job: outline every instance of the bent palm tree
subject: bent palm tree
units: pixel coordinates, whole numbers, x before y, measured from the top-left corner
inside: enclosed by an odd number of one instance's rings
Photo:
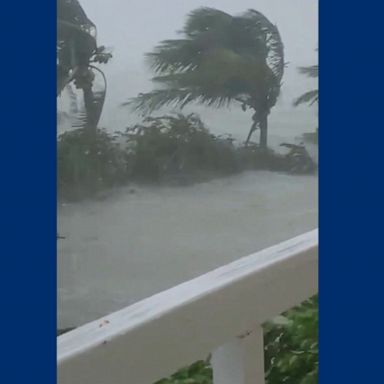
[[[253,110],[253,123],[246,142],[248,143],[253,132],[258,128],[260,129],[260,147],[267,148],[268,116],[279,95],[284,69],[284,49],[278,29],[263,14],[251,9],[239,16],[232,16],[224,12],[210,8],[199,8],[189,14],[180,39],[162,41],[147,58],[151,67],[157,75],[152,80],[160,86],[151,92],[140,95],[124,104],[147,114],[168,104],[182,108],[192,102],[219,107],[235,102],[239,102],[244,110],[249,109]]]
[[[105,99],[106,91],[106,79],[102,71],[97,67],[91,64],[96,63],[102,64],[107,63],[111,56],[108,52],[105,51],[105,47],[98,47],[96,39],[96,27],[93,23],[87,16],[80,4],[78,0],[57,0],[57,95],[58,97],[65,88],[69,89],[70,84],[74,84],[77,89],[81,89],[83,93],[84,110],[79,113],[76,119],[77,128],[83,127],[87,128],[93,132],[96,128],[101,115]],[[70,93],[71,100],[76,99],[76,94]]]

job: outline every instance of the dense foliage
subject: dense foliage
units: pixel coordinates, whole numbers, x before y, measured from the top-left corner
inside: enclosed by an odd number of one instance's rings
[[[58,192],[59,198],[63,198],[76,199],[91,195],[103,189],[115,186],[123,183],[126,175],[126,169],[125,154],[117,143],[116,138],[108,133],[104,130],[97,130],[91,133],[85,128],[67,132],[59,137],[57,148],[58,184]]]
[[[187,116],[181,115],[170,115],[145,119],[143,123],[130,127],[123,133],[110,134],[104,130],[99,129],[94,132],[84,129],[79,129],[67,132],[60,136],[58,142],[58,189],[60,198],[69,199],[75,199],[93,195],[104,189],[132,182],[152,182],[175,181],[181,183],[190,182],[203,178],[231,173],[238,170],[238,163],[235,148],[230,138],[220,137],[210,134],[198,116],[193,114]]]
[[[109,133],[105,130],[98,129],[93,132],[84,128],[66,132],[58,138],[58,190],[60,199],[76,199],[90,197],[105,189],[120,186],[131,182],[186,184],[210,179],[249,169],[260,169],[282,171],[289,171],[297,166],[295,157],[278,155],[271,150],[261,150],[257,144],[235,145],[231,136],[218,136],[211,134],[197,115],[193,114],[187,115],[178,114],[147,118],[141,123],[128,128],[125,132]],[[303,167],[303,173],[307,172]]]
[[[191,114],[186,116],[180,114],[176,115],[168,115],[156,118],[148,117],[143,123],[127,129],[124,135],[130,169],[130,174],[132,179],[160,180],[165,177],[174,176],[179,177],[186,176],[191,177],[197,172],[213,172],[217,174],[234,172],[237,168],[235,150],[231,140],[210,134],[206,127],[197,115]]]
[[[267,384],[317,384],[318,380],[318,300],[316,296],[301,306],[288,312],[281,318],[279,323],[275,322],[266,325],[265,330],[265,350],[266,380]]]

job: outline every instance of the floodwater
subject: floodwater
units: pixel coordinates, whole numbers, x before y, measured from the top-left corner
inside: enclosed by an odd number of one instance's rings
[[[318,182],[316,176],[296,176],[260,171],[249,171],[239,175],[185,187],[133,187],[120,189],[102,201],[92,201],[63,205],[58,208],[58,232],[67,238],[58,241],[58,328],[77,326],[105,315],[111,312],[241,257],[308,231],[317,227],[318,212],[317,205],[317,190]]]

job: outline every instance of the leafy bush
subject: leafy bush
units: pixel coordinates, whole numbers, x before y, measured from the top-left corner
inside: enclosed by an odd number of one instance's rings
[[[299,307],[288,312],[282,317],[283,323],[272,322],[266,325],[265,330],[265,352],[266,380],[267,384],[317,384],[318,380],[318,298],[314,297]]]
[[[237,168],[235,149],[231,140],[211,135],[198,116],[194,114],[186,115],[179,114],[177,115],[168,115],[154,118],[150,117],[145,119],[143,123],[127,129],[124,135],[129,153],[130,167],[133,179],[142,179],[159,180],[170,175],[186,175],[190,176],[198,172],[208,171],[222,173],[234,172]]]
[[[58,140],[58,183],[59,197],[73,199],[93,195],[101,189],[123,184],[132,181],[138,181],[157,182],[166,180],[170,177],[186,178],[191,181],[209,174],[225,174],[237,171],[239,166],[237,153],[230,137],[220,137],[211,135],[198,116],[194,114],[187,115],[178,114],[145,119],[142,123],[126,129],[125,133],[116,133],[112,135],[103,130],[90,131],[85,129],[79,129],[67,132],[61,135]]]
[[[62,134],[58,140],[58,184],[59,198],[73,199],[91,196],[103,189],[124,184],[132,181],[139,182],[168,182],[187,183],[204,180],[237,172],[247,169],[264,169],[278,171],[292,171],[289,159],[270,150],[262,149],[257,145],[235,146],[230,136],[216,136],[210,133],[196,114],[184,115],[178,114],[146,118],[142,123],[128,128],[125,132],[112,135],[101,129],[90,131],[86,129],[79,129]]]
[[[103,188],[121,184],[124,180],[126,172],[125,154],[116,142],[115,137],[100,129],[91,132],[85,129],[77,129],[77,130],[66,132],[59,137],[57,149],[58,183],[59,198],[62,197],[77,198],[91,195]]]

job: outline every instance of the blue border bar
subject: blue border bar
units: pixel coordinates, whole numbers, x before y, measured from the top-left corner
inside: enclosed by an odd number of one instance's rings
[[[3,358],[1,383],[28,383],[51,384],[56,382],[56,89],[56,1],[19,1],[2,3],[1,32],[2,39],[1,76],[1,173],[0,200],[2,204],[0,242],[1,265],[2,277],[0,281],[2,295],[1,306],[1,331]]]
[[[383,199],[383,95],[382,55],[383,51],[383,20],[379,2],[347,2],[321,1],[320,8],[320,286],[320,383],[365,383],[382,382],[383,348],[384,340],[380,313],[384,306]]]

